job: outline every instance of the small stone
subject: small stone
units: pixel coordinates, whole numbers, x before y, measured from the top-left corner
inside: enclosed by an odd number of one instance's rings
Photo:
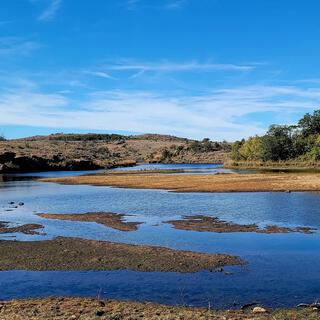
[[[222,267],[217,267],[216,269],[215,267],[215,272],[223,272],[224,271]]]
[[[77,316],[76,315],[72,315],[71,314],[70,319],[75,320],[73,319],[77,319]]]
[[[253,309],[253,313],[265,313],[268,311],[262,307],[254,307]]]
[[[298,308],[306,308],[310,307],[310,305],[305,303],[301,303],[296,306]]]
[[[23,206],[25,204],[23,202],[19,202],[18,204],[19,206]]]

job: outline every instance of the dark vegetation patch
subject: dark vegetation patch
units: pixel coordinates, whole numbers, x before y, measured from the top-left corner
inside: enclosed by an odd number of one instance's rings
[[[244,263],[239,257],[222,254],[211,254],[174,250],[162,247],[132,245],[75,238],[58,237],[52,240],[20,242],[16,241],[0,241],[0,270],[37,270],[41,271],[50,270],[110,270],[125,269],[149,272],[155,271],[164,272],[196,272],[204,269],[213,271],[217,268],[228,265],[240,265]]]

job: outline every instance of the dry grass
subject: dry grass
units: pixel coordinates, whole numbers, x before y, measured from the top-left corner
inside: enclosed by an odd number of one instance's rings
[[[133,188],[160,189],[170,190],[178,192],[266,192],[270,191],[274,192],[297,191],[320,191],[320,174],[221,174],[217,175],[207,174],[200,175],[148,174],[133,174],[127,173],[119,175],[96,175],[46,179],[42,179],[42,181],[49,182],[54,182],[64,184],[84,184],[100,186],[107,186]]]
[[[209,310],[205,308],[195,308],[167,306],[150,303],[143,303],[122,301],[104,300],[85,298],[43,298],[45,299],[16,300],[0,303],[0,320],[64,320],[68,319],[79,320],[99,319],[104,320],[133,320],[137,319],[154,320],[174,320],[178,319],[189,320],[271,320],[316,320],[320,318],[319,311],[315,311],[311,308],[284,310],[276,310],[259,315],[253,314],[251,310],[244,311],[240,310],[230,311],[219,311]]]

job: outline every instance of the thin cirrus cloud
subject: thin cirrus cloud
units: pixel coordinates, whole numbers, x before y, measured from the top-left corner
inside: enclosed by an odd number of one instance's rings
[[[62,0],[49,0],[49,4],[48,5],[42,13],[38,16],[38,20],[44,22],[49,21],[53,19],[60,8],[62,4]]]
[[[4,57],[13,57],[19,55],[27,55],[36,50],[42,46],[40,44],[34,41],[33,41],[19,37],[0,37],[0,56]]]
[[[169,10],[182,8],[187,2],[187,0],[171,0],[153,1],[133,0],[126,0],[124,4],[125,4],[125,7],[129,10],[134,10],[140,7],[145,7],[163,9],[167,9]]]
[[[220,63],[202,63],[195,61],[190,62],[178,63],[168,61],[159,63],[143,62],[129,62],[125,61],[123,62],[115,63],[104,65],[106,66],[101,67],[99,71],[86,71],[86,73],[94,76],[108,78],[117,78],[113,74],[118,74],[126,72],[132,73],[128,78],[135,78],[140,76],[146,73],[172,73],[195,72],[202,72],[206,73],[223,71],[230,72],[248,72],[252,71],[257,67],[253,64],[241,65],[242,64]]]
[[[285,120],[286,115],[297,114],[312,110],[320,97],[320,88],[312,88],[305,90],[292,86],[267,86],[259,85],[253,86],[221,89],[208,92],[204,95],[183,95],[177,96],[167,95],[151,92],[114,90],[89,93],[82,99],[68,98],[63,94],[42,94],[30,89],[28,93],[21,89],[13,91],[0,93],[0,108],[3,112],[0,124],[39,126],[54,128],[59,128],[70,131],[78,129],[137,132],[152,132],[176,135],[200,139],[206,137],[219,140],[226,139],[231,141],[241,137],[262,133],[266,129],[265,125],[254,121],[240,121],[252,113],[261,114],[268,112],[276,114],[280,112]]]

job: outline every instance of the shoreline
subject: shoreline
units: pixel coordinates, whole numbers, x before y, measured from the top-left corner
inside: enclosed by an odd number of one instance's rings
[[[238,310],[213,310],[209,303],[208,308],[204,308],[180,306],[169,306],[147,302],[122,301],[112,300],[104,300],[97,298],[76,298],[50,297],[48,298],[39,298],[24,300],[16,300],[0,302],[0,316],[2,320],[22,320],[26,319],[41,320],[45,319],[50,320],[62,320],[66,319],[81,320],[97,319],[108,320],[127,320],[138,319],[153,320],[160,319],[209,320],[252,320],[297,319],[314,320],[319,319],[319,304],[307,305],[302,308],[280,309],[270,310],[254,305]]]

